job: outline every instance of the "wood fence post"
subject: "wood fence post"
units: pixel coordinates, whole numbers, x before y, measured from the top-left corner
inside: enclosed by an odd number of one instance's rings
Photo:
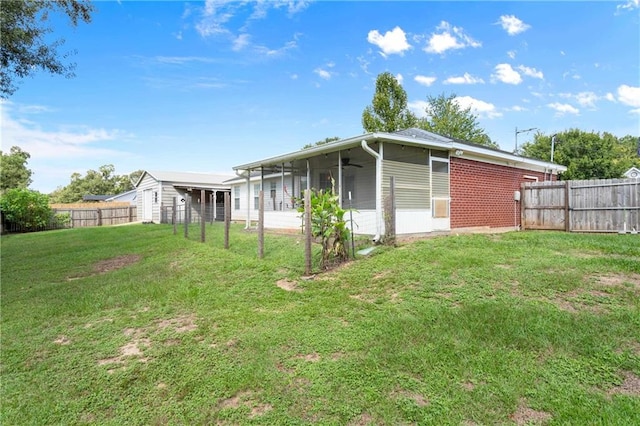
[[[565,220],[565,232],[572,232],[571,225],[571,219],[570,198],[571,200],[570,194],[571,188],[570,181],[565,181],[565,197],[564,202],[565,206],[564,210]]]
[[[264,258],[264,192],[262,189],[259,193],[259,201],[258,224],[258,254],[260,259]]]
[[[98,208],[97,210],[96,208],[97,214],[97,226],[102,226],[102,212],[100,208]]]
[[[201,189],[200,194],[200,217],[201,215],[200,222],[201,226],[200,227],[201,234],[200,238],[201,242],[205,243],[205,233],[206,227],[205,229],[206,221],[206,194],[204,189]]]
[[[214,221],[216,205],[215,200],[215,191],[212,191],[209,198],[210,199],[211,213],[211,218],[210,220],[212,226],[214,222]]]
[[[190,207],[190,193],[187,193],[185,197],[185,209],[184,230],[184,237],[188,239],[188,227],[189,223],[188,219]]]
[[[311,216],[311,193],[309,189],[306,189],[304,196],[304,221],[305,243],[305,275],[311,275],[312,269],[312,239]]]
[[[177,197],[173,196],[172,207],[172,215],[173,233],[175,236],[177,233]]]
[[[224,248],[227,249],[229,248],[229,235],[231,216],[231,205],[230,192],[224,192],[224,212],[225,210],[224,219]]]

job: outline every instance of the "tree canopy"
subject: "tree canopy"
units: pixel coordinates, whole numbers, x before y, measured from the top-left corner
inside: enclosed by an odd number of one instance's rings
[[[577,129],[569,129],[556,135],[554,146],[554,162],[566,166],[568,170],[561,175],[561,179],[566,180],[599,179],[618,178],[622,177],[623,173],[634,165],[640,165],[640,158],[637,152],[637,137],[629,135],[619,138],[609,133],[588,132]],[[521,154],[528,157],[549,161],[551,156],[551,145],[552,135],[537,133],[532,142],[525,143],[521,148]]]
[[[378,75],[376,81],[376,87],[372,102],[372,104],[366,107],[362,115],[362,123],[363,127],[366,132],[393,132],[415,126],[417,122],[417,117],[407,108],[407,94],[396,78],[388,71]]]
[[[115,195],[133,189],[134,182],[131,179],[141,175],[141,171],[134,172],[129,175],[116,175],[114,166],[110,164],[101,166],[98,170],[88,170],[84,177],[79,173],[73,173],[71,176],[71,181],[67,186],[57,188],[51,195],[51,202],[56,203],[72,203],[81,201],[84,195]]]
[[[480,125],[477,120],[478,116],[472,112],[471,107],[463,108],[456,100],[456,94],[451,94],[447,97],[444,93],[435,97],[430,95],[427,98],[426,117],[419,120],[417,126],[422,129],[436,133],[445,136],[494,148],[498,148],[497,143],[493,142],[486,132]]]
[[[53,31],[48,22],[50,12],[57,12],[67,14],[72,26],[77,26],[78,22],[83,21],[89,24],[94,6],[83,0],[11,0],[2,2],[0,9],[0,73],[0,97],[6,98],[13,94],[17,88],[16,79],[21,79],[33,74],[39,69],[69,78],[74,76],[75,64],[62,62],[69,56],[71,52],[61,53],[57,50],[64,42],[63,38],[51,41],[48,36]]]
[[[0,149],[0,194],[4,193],[8,190],[18,188],[27,188],[32,182],[31,178],[32,172],[27,166],[27,162],[31,155],[20,148],[16,146],[12,146],[9,153],[3,153]]]

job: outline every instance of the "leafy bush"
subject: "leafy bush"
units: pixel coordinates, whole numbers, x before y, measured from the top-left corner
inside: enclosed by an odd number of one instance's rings
[[[52,215],[52,211],[49,205],[49,200],[48,196],[37,191],[21,188],[16,188],[6,191],[0,198],[0,208],[4,216],[4,220],[20,228],[24,231],[33,231],[48,225]]]
[[[339,262],[349,259],[349,254],[348,246],[350,235],[350,231],[347,226],[344,216],[347,211],[340,206],[338,197],[333,190],[312,190],[311,195],[311,232],[313,237],[319,238],[322,246],[321,259],[321,268],[327,268],[334,262]],[[298,211],[304,212],[304,202]]]
[[[53,215],[53,219],[52,223],[53,227],[57,229],[60,228],[69,228],[71,223],[71,217],[70,213],[58,213]]]

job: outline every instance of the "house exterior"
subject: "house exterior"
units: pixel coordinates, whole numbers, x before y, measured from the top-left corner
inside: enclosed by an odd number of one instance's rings
[[[624,173],[623,176],[627,178],[638,179],[640,179],[640,169],[636,167],[632,167]]]
[[[127,191],[116,195],[110,196],[104,200],[107,202],[128,202],[132,206],[137,206],[137,188],[129,191]]]
[[[135,185],[138,217],[138,221],[161,223],[170,223],[172,219],[172,211],[175,198],[177,210],[182,212],[182,216],[177,219],[180,221],[184,220],[186,202],[190,202],[191,209],[188,213],[192,220],[198,220],[200,213],[201,202],[205,204],[206,210],[208,215],[207,220],[224,220],[224,193],[230,192],[230,186],[224,182],[232,176],[213,174],[158,171],[144,171]],[[201,198],[204,190],[204,199]]]
[[[385,234],[385,213],[392,177],[395,183],[396,234],[416,234],[465,228],[486,227],[494,228],[519,227],[520,221],[519,190],[522,183],[557,179],[558,173],[565,171],[566,167],[552,163],[518,156],[511,153],[461,141],[413,128],[392,133],[369,133],[233,167],[239,177],[226,182],[231,186],[232,220],[246,222],[247,227],[258,218],[258,196],[260,189],[264,189],[264,227],[293,229],[301,227],[301,217],[296,208],[306,188],[328,189],[333,186],[343,207],[353,209],[353,233],[371,235],[375,241]]]

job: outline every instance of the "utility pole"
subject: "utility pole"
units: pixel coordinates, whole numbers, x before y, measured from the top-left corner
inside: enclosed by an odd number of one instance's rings
[[[518,147],[518,134],[520,133],[524,133],[529,132],[534,130],[538,130],[538,128],[531,128],[522,130],[518,130],[517,125],[515,128],[515,146],[514,153],[517,153]]]

